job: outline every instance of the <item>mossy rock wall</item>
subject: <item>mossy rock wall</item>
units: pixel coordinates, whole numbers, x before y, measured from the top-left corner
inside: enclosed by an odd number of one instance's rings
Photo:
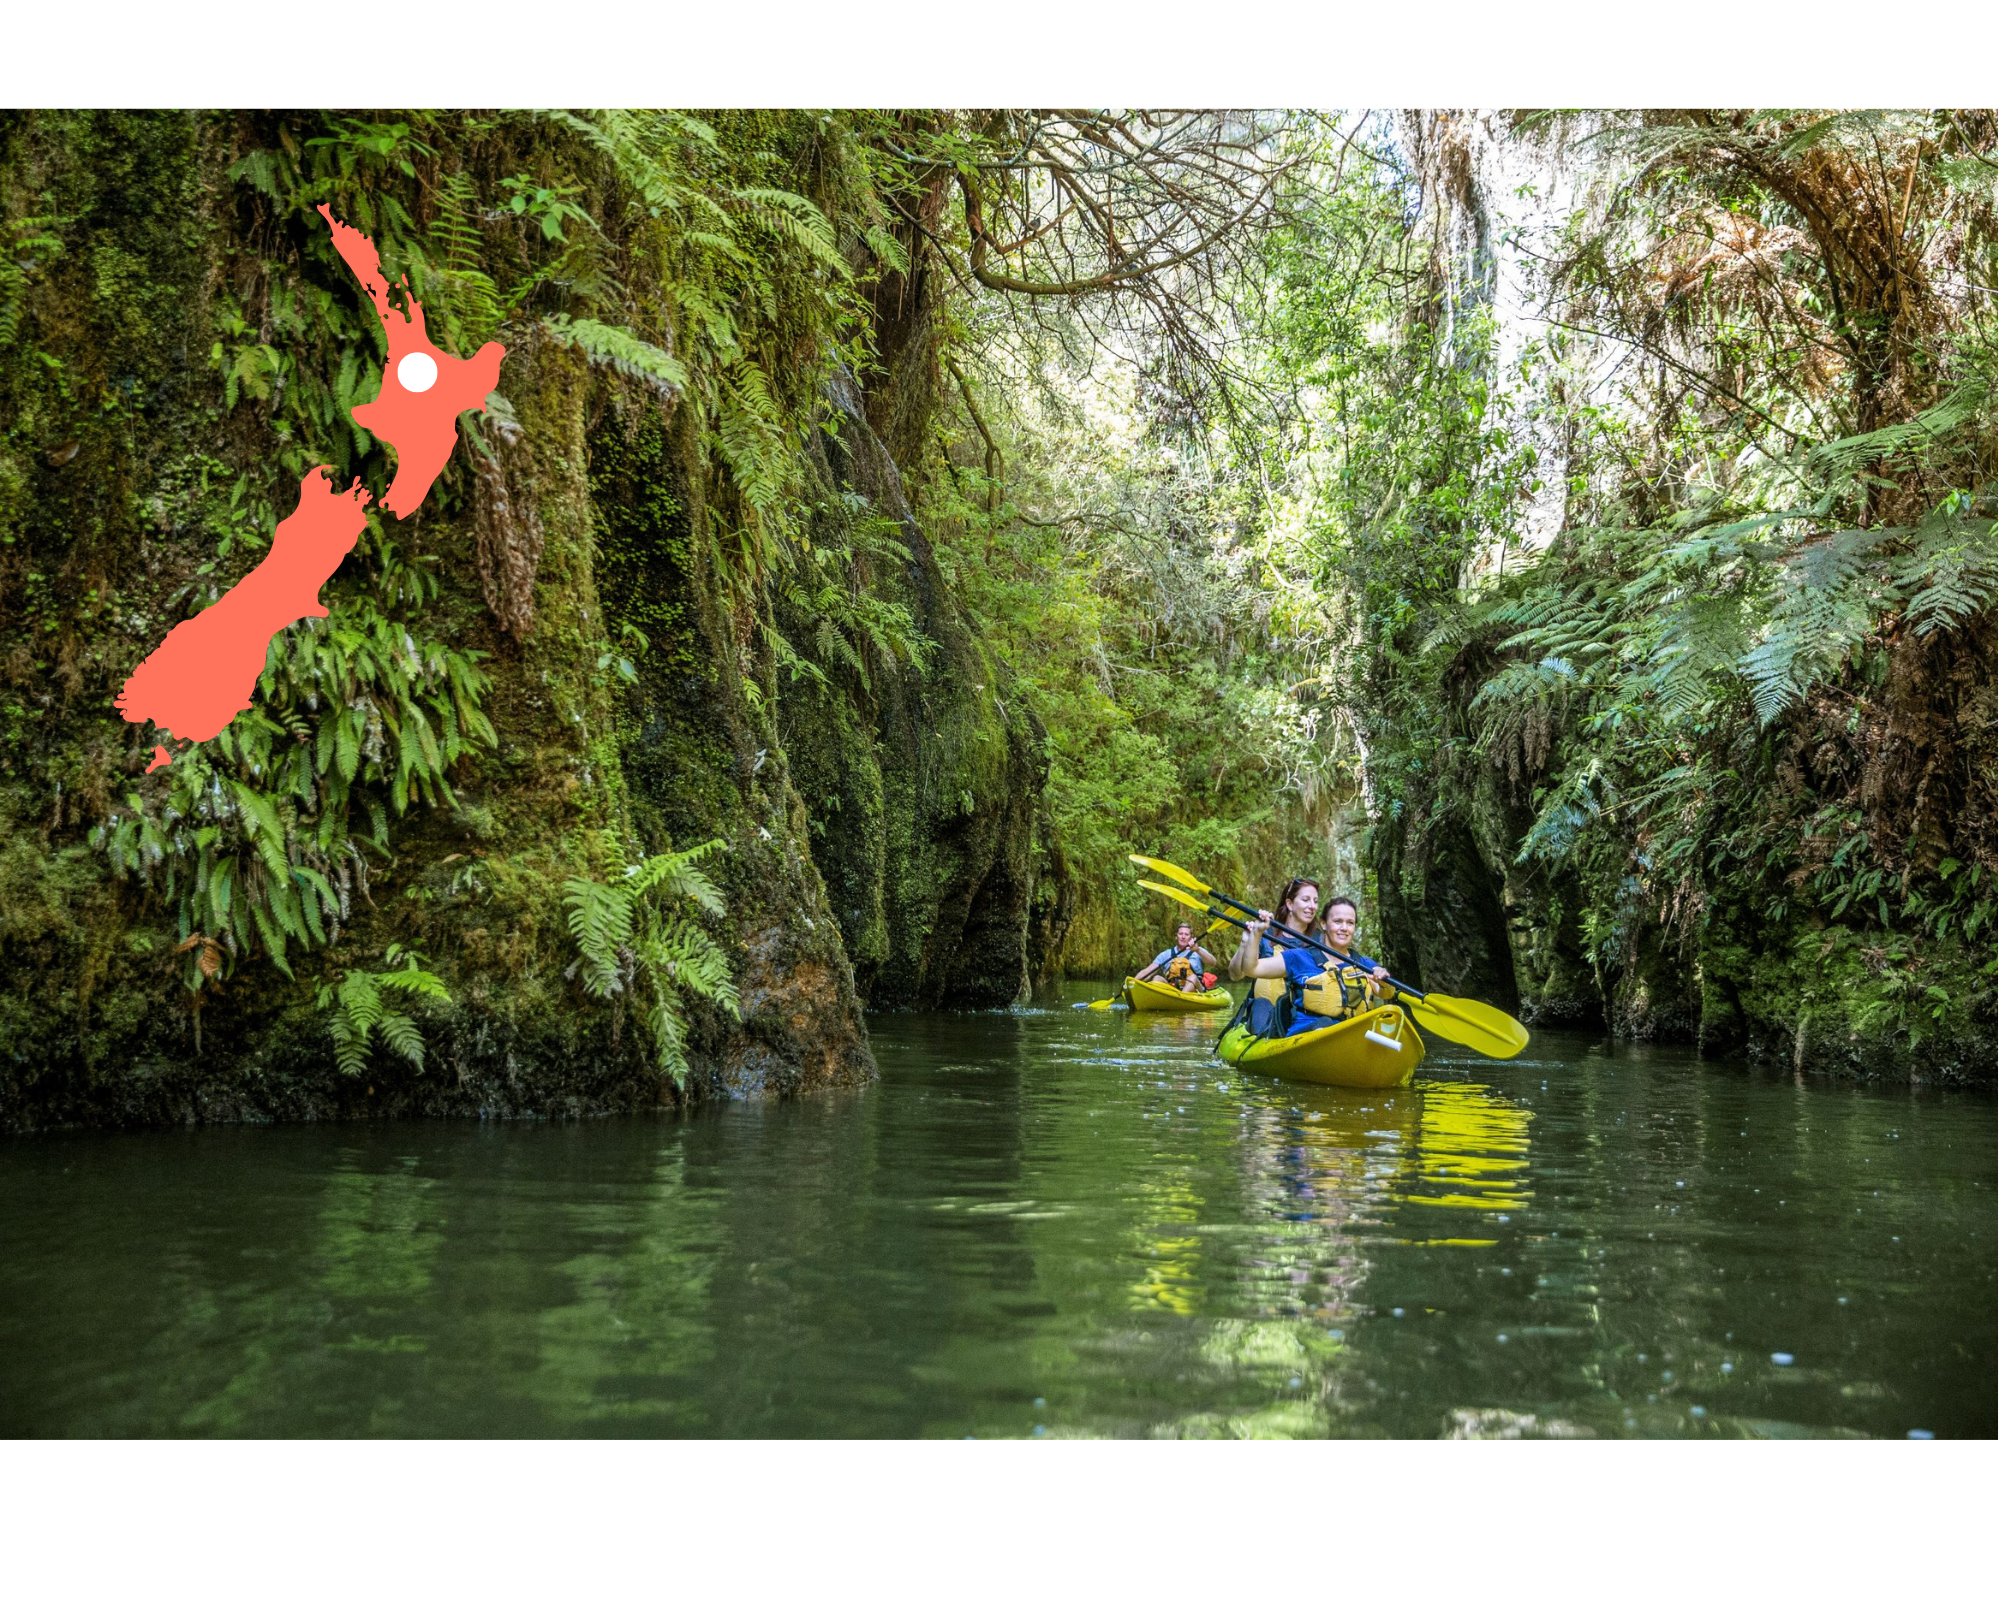
[[[1547,747],[1523,752],[1500,741],[1483,763],[1464,762],[1449,783],[1425,771],[1414,774],[1400,810],[1377,820],[1371,840],[1384,957],[1399,976],[1515,1010],[1531,1027],[1601,1031],[1623,1039],[1696,1046],[1705,1056],[1744,1055],[1802,1073],[1924,1082],[1992,1083],[1995,1071],[1996,1036],[1993,956],[1948,938],[1923,940],[1832,925],[1796,898],[1749,881],[1716,881],[1698,918],[1674,921],[1645,896],[1623,852],[1566,861],[1522,860],[1522,845],[1534,820],[1533,787],[1544,778]],[[1773,734],[1780,747],[1804,741],[1802,716]],[[1600,907],[1594,937],[1586,906]]]
[[[785,749],[808,816],[810,837],[862,994],[876,1006],[1001,1006],[1026,996],[1031,979],[1030,925],[1035,922],[1035,951],[1048,951],[1054,898],[1038,881],[1038,806],[1047,777],[1046,737],[947,589],[930,545],[910,509],[897,467],[867,421],[858,388],[842,378],[830,390],[839,433],[826,439],[813,465],[827,519],[867,517],[891,529],[898,557],[869,564],[866,581],[877,597],[904,605],[932,647],[923,663],[900,662],[874,650],[863,675],[851,666],[822,668],[826,682],[795,674],[779,690],[779,721]],[[815,652],[808,618],[779,609],[801,656]]]
[[[0,355],[0,603],[8,715],[0,775],[0,1123],[12,1127],[393,1114],[583,1114],[721,1095],[791,1093],[863,1082],[874,1072],[850,966],[806,836],[808,818],[774,725],[770,655],[757,644],[761,594],[731,585],[716,555],[693,431],[668,401],[532,338],[511,349],[499,383],[521,426],[496,452],[510,518],[536,531],[531,628],[503,630],[479,574],[481,500],[464,445],[425,509],[394,532],[411,559],[430,559],[439,587],[427,617],[456,644],[485,651],[497,748],[458,764],[456,807],[414,808],[393,822],[390,854],[333,947],[292,960],[292,979],[253,957],[190,1003],[170,912],[133,883],[115,881],[89,830],[123,795],[156,793],[166,774],[144,775],[150,741],[118,718],[111,698],[147,649],[250,567],[253,550],[218,560],[211,527],[178,514],[197,463],[266,471],[280,443],[259,407],[225,407],[212,364],[214,290],[301,246],[248,235],[228,174],[226,122],[193,114],[9,114],[0,124],[0,199],[9,215],[52,214],[63,248],[32,289],[19,341]],[[694,1006],[685,1091],[660,1072],[635,1017],[586,997],[573,979],[561,884],[600,869],[595,842],[609,828],[659,848],[719,837],[742,1019]],[[455,1001],[425,1024],[427,1059],[421,1073],[379,1053],[361,1079],[338,1074],[314,983],[378,961],[389,943],[422,947]],[[606,667],[629,620],[653,640],[630,683]],[[351,295],[321,250],[293,263],[300,274]]]

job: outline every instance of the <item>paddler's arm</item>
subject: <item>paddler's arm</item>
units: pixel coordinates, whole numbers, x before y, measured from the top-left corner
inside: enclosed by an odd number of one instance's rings
[[[1260,913],[1258,919],[1248,927],[1230,964],[1230,975],[1236,979],[1252,976],[1263,978],[1284,976],[1286,971],[1283,954],[1260,957],[1257,952],[1262,938],[1273,920],[1269,913]]]
[[[1265,926],[1262,922],[1245,927],[1241,940],[1232,954],[1228,969],[1231,979],[1240,979],[1247,975],[1251,966],[1258,958],[1258,927]]]

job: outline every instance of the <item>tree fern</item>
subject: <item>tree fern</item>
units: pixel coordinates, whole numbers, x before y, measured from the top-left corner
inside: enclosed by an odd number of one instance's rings
[[[1906,613],[1920,635],[1970,620],[1996,608],[1996,552],[1994,519],[1967,519],[1953,527],[1941,527],[1922,536],[1913,551],[1892,565],[1891,576],[1909,597]]]

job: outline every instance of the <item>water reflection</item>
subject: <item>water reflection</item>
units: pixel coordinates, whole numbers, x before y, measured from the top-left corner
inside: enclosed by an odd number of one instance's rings
[[[1050,1009],[876,1021],[883,1082],[862,1095],[576,1125],[320,1127],[18,1141],[0,1155],[0,1424],[26,1434],[1349,1435],[1991,1434],[1995,1394],[1991,1100],[1884,1095],[1756,1078],[1674,1054],[1538,1041],[1539,1059],[1469,1063],[1441,1053],[1411,1089],[1358,1093],[1256,1078],[1215,1061],[1209,1020]]]
[[[1405,1204],[1491,1213],[1503,1221],[1534,1198],[1526,1184],[1529,1167],[1529,1129],[1532,1113],[1483,1085],[1465,1082],[1430,1082],[1419,1085],[1422,1110],[1418,1150],[1410,1187],[1403,1197]],[[1493,1244],[1497,1235],[1470,1239],[1427,1239],[1428,1243]]]

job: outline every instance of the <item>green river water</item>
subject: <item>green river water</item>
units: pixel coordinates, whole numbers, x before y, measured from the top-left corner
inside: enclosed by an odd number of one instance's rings
[[[863,1093],[578,1123],[382,1123],[48,1136],[0,1143],[0,1428],[10,1435],[1321,1436],[1993,1436],[1996,1429],[1995,1101],[1988,1095],[1801,1082],[1675,1051],[1548,1035],[1505,1064],[1437,1044],[1410,1090],[1355,1093],[1251,1077],[1212,1058],[1213,1022],[1050,1006],[1038,1010],[871,1018],[882,1080]]]

